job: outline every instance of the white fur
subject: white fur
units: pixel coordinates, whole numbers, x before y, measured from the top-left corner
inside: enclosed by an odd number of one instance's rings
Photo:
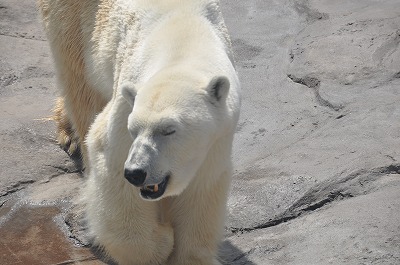
[[[110,11],[105,30],[99,31],[85,51],[88,78],[110,102],[98,116],[89,131],[87,139],[89,161],[86,186],[83,190],[83,198],[86,205],[88,225],[96,243],[102,246],[107,253],[120,264],[214,265],[219,263],[216,258],[217,247],[222,234],[227,196],[231,173],[231,147],[240,107],[240,85],[230,57],[229,41],[216,1],[140,0],[116,0]],[[159,183],[167,173],[171,175],[165,194],[156,200],[143,200],[138,190],[124,178],[124,167],[142,167],[148,173],[146,183]],[[221,89],[215,92],[215,82],[220,76]],[[175,131],[170,135],[164,135],[166,131]]]

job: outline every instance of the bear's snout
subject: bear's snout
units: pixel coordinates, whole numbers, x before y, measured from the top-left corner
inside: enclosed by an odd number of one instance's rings
[[[132,184],[137,187],[143,186],[143,184],[146,178],[147,173],[143,170],[141,169],[129,169],[125,168],[124,173],[125,178]]]

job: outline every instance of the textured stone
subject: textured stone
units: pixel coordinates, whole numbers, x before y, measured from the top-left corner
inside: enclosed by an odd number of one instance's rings
[[[232,38],[238,70],[243,87],[243,106],[233,150],[235,170],[228,210],[225,239],[221,247],[221,257],[225,264],[339,264],[400,264],[400,104],[400,6],[397,0],[372,1],[320,0],[263,0],[233,1],[221,0],[221,7]],[[58,92],[50,52],[36,12],[35,1],[4,0],[0,4],[0,233],[0,264],[17,264],[23,262],[31,264],[102,264],[87,247],[89,243],[79,207],[74,203],[83,180],[78,167],[54,142],[54,123],[47,120]],[[44,248],[52,253],[43,255]]]

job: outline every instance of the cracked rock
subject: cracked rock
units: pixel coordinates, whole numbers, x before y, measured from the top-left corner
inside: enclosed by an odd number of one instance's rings
[[[232,1],[221,0],[221,7],[231,36],[243,92],[242,111],[233,148],[234,173],[226,223],[226,235],[220,247],[221,262],[232,265],[367,264],[400,264],[400,176],[399,171],[400,147],[400,50],[399,46],[400,6],[397,0],[367,1],[295,0]],[[47,119],[58,93],[50,51],[36,13],[35,1],[5,0],[0,5],[0,235],[0,264],[22,263],[27,264],[103,264],[95,250],[91,250],[77,197],[82,181],[80,168],[56,145],[54,135],[55,125]]]

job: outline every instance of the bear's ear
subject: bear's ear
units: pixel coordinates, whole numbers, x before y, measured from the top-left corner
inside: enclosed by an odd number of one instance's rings
[[[133,107],[136,94],[136,92],[134,84],[129,82],[130,83],[124,83],[121,87],[121,92],[126,101]]]
[[[219,103],[224,102],[227,97],[229,91],[230,85],[230,83],[227,77],[223,76],[215,76],[209,83],[206,90],[212,99],[214,103]]]

